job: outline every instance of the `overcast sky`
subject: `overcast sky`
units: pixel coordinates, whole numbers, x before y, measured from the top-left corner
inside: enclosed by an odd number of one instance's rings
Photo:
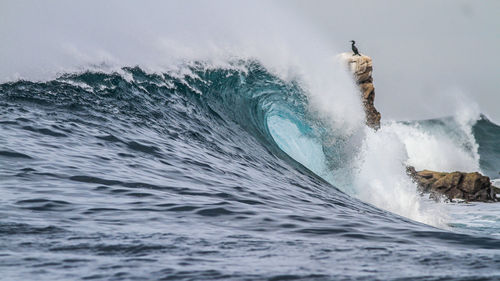
[[[360,52],[373,57],[376,95],[376,106],[382,114],[382,118],[411,119],[427,118],[451,114],[455,110],[453,102],[447,102],[465,95],[472,102],[477,102],[481,111],[487,114],[498,123],[500,119],[500,0],[483,0],[479,1],[455,0],[381,1],[361,0],[339,1],[317,0],[308,1],[292,0],[284,3],[290,3],[307,16],[310,21],[325,33],[339,49],[343,48],[348,52],[350,48],[348,40],[355,39]]]
[[[384,119],[422,119],[451,115],[456,111],[457,101],[464,101],[469,104],[477,103],[480,111],[491,117],[496,123],[500,123],[500,0],[420,0],[416,1],[362,0],[335,1],[325,0],[274,0],[278,10],[291,12],[291,21],[303,21],[322,34],[334,49],[350,51],[350,39],[356,40],[360,52],[373,58],[376,95],[375,103]],[[72,57],[66,61],[77,58],[84,61],[90,57],[108,57],[136,58],[148,56],[151,61],[159,61],[163,56],[153,52],[155,47],[146,46],[154,31],[168,39],[173,35],[179,36],[190,30],[197,30],[196,36],[227,37],[222,29],[228,29],[242,20],[241,15],[252,11],[255,22],[249,22],[243,26],[248,33],[240,32],[240,37],[262,37],[264,13],[270,19],[282,24],[283,17],[273,18],[272,14],[278,11],[262,11],[264,6],[254,1],[145,1],[54,1],[0,0],[0,78],[10,77],[25,70],[33,72],[47,72],[48,65],[55,65],[64,59],[50,53],[60,49]],[[81,49],[91,46],[91,40],[103,50],[82,53]],[[285,30],[293,35],[295,26]],[[207,24],[217,20],[221,22],[213,26]],[[305,36],[297,31],[296,37]],[[227,6],[235,6],[228,10]]]

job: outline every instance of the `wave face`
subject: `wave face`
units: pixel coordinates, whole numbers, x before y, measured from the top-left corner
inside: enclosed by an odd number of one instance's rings
[[[480,157],[480,162],[481,170],[492,179],[496,179],[500,178],[500,146],[498,145],[498,141],[500,138],[500,126],[489,121],[486,117],[482,116],[473,127],[473,132],[479,146],[478,150]]]
[[[19,81],[0,84],[0,182],[1,202],[0,235],[2,275],[7,279],[90,279],[261,280],[399,279],[437,279],[498,278],[500,239],[449,223],[445,230],[413,221],[435,222],[441,219],[434,203],[427,203],[419,198],[404,173],[404,163],[453,169],[447,162],[419,157],[423,150],[456,147],[457,159],[472,160],[464,167],[474,169],[477,162],[481,170],[494,178],[500,157],[497,143],[500,127],[483,118],[469,128],[450,119],[387,123],[378,134],[364,128],[348,132],[332,129],[326,120],[310,110],[308,97],[298,82],[281,80],[256,61],[239,61],[226,68],[208,67],[202,63],[191,63],[178,72],[148,73],[137,67],[110,73],[91,71],[65,74],[46,82]]]

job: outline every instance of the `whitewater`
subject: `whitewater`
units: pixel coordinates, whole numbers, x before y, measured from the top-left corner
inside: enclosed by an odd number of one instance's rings
[[[57,5],[11,6],[12,11],[22,8],[25,15],[35,17],[39,12],[48,18],[35,26],[6,19],[7,27],[18,30],[15,40],[24,46],[21,51],[13,44],[4,46],[0,54],[3,64],[0,68],[0,254],[1,280],[41,279],[46,280],[90,279],[119,280],[427,280],[494,280],[500,278],[500,208],[497,204],[436,202],[417,192],[416,184],[406,175],[406,166],[443,171],[479,171],[498,183],[500,162],[499,127],[463,92],[455,102],[453,115],[423,120],[384,120],[378,132],[367,127],[358,90],[348,70],[334,58],[340,51],[290,11],[284,13],[273,4],[194,1],[190,3],[156,3],[156,9],[134,3],[122,6],[113,1],[104,4],[91,22],[86,19],[92,4],[70,4],[56,1]],[[1,37],[14,40],[14,33],[4,30]],[[58,24],[71,18],[71,28]],[[65,11],[62,16],[51,9],[56,6]],[[113,25],[107,18],[113,10]],[[43,29],[44,39],[36,34]]]

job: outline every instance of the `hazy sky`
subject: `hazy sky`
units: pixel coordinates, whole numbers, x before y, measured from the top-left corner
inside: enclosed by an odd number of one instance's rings
[[[308,17],[310,21],[325,33],[339,49],[350,50],[349,40],[355,39],[360,52],[373,57],[376,94],[376,106],[382,114],[382,118],[410,119],[415,118],[425,118],[450,114],[455,110],[455,105],[450,100],[469,97],[465,102],[477,102],[481,111],[485,113],[498,123],[500,119],[500,1],[496,0],[467,1],[463,0],[374,1],[366,0],[335,1],[319,0],[305,1],[294,0],[283,3],[293,5]]]
[[[166,1],[52,1],[0,0],[0,78],[21,76],[27,71],[42,73],[61,64],[76,60],[92,63],[95,57],[108,61],[112,58],[158,61],[173,52],[155,52],[159,46],[148,45],[156,36],[166,42],[172,36],[187,38],[189,30],[194,31],[191,35],[218,38],[219,43],[240,27],[239,39],[252,38],[262,39],[268,23],[284,25],[287,34],[308,40],[303,31],[295,26],[285,27],[292,21],[302,22],[313,27],[336,50],[350,51],[349,40],[355,39],[360,52],[373,57],[376,94],[375,104],[384,119],[422,119],[454,114],[458,103],[478,104],[479,110],[500,123],[500,0],[448,0],[388,1],[356,0],[340,1],[318,0],[274,0],[275,6],[293,16],[285,21],[281,16],[272,17],[277,11],[265,10],[264,1]],[[254,17],[242,25],[242,16],[250,14]],[[54,54],[65,51],[66,59]]]

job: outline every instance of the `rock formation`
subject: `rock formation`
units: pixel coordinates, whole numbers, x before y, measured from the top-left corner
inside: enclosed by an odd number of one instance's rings
[[[449,173],[429,171],[430,170],[416,171],[414,167],[408,166],[407,171],[409,175],[417,184],[421,193],[429,193],[432,198],[437,199],[443,195],[449,200],[462,199],[468,201],[474,201],[489,202],[500,201],[497,195],[500,195],[500,189],[492,185],[489,177],[484,176],[477,172],[473,173],[455,172]],[[380,128],[380,123],[381,115],[376,109],[374,105],[375,93],[373,83],[372,72],[373,68],[372,63],[372,59],[366,55],[356,56],[352,53],[343,53],[339,55],[340,60],[344,62],[349,68],[361,92],[366,118],[366,124],[370,127],[376,130]]]
[[[354,77],[355,80],[360,89],[366,117],[366,124],[370,127],[376,130],[380,128],[380,122],[381,116],[374,105],[375,94],[372,75],[372,59],[369,57],[364,55],[358,56],[353,56],[353,53],[343,53],[338,57],[347,64]]]
[[[500,189],[491,185],[490,177],[484,176],[477,172],[470,173],[458,172],[454,172],[448,173],[425,170],[417,172],[414,167],[407,167],[407,171],[410,176],[417,184],[422,193],[429,193],[431,197],[436,199],[443,195],[449,200],[452,201],[455,199],[462,199],[468,201],[472,201],[491,202],[498,201],[497,194],[500,194]]]

